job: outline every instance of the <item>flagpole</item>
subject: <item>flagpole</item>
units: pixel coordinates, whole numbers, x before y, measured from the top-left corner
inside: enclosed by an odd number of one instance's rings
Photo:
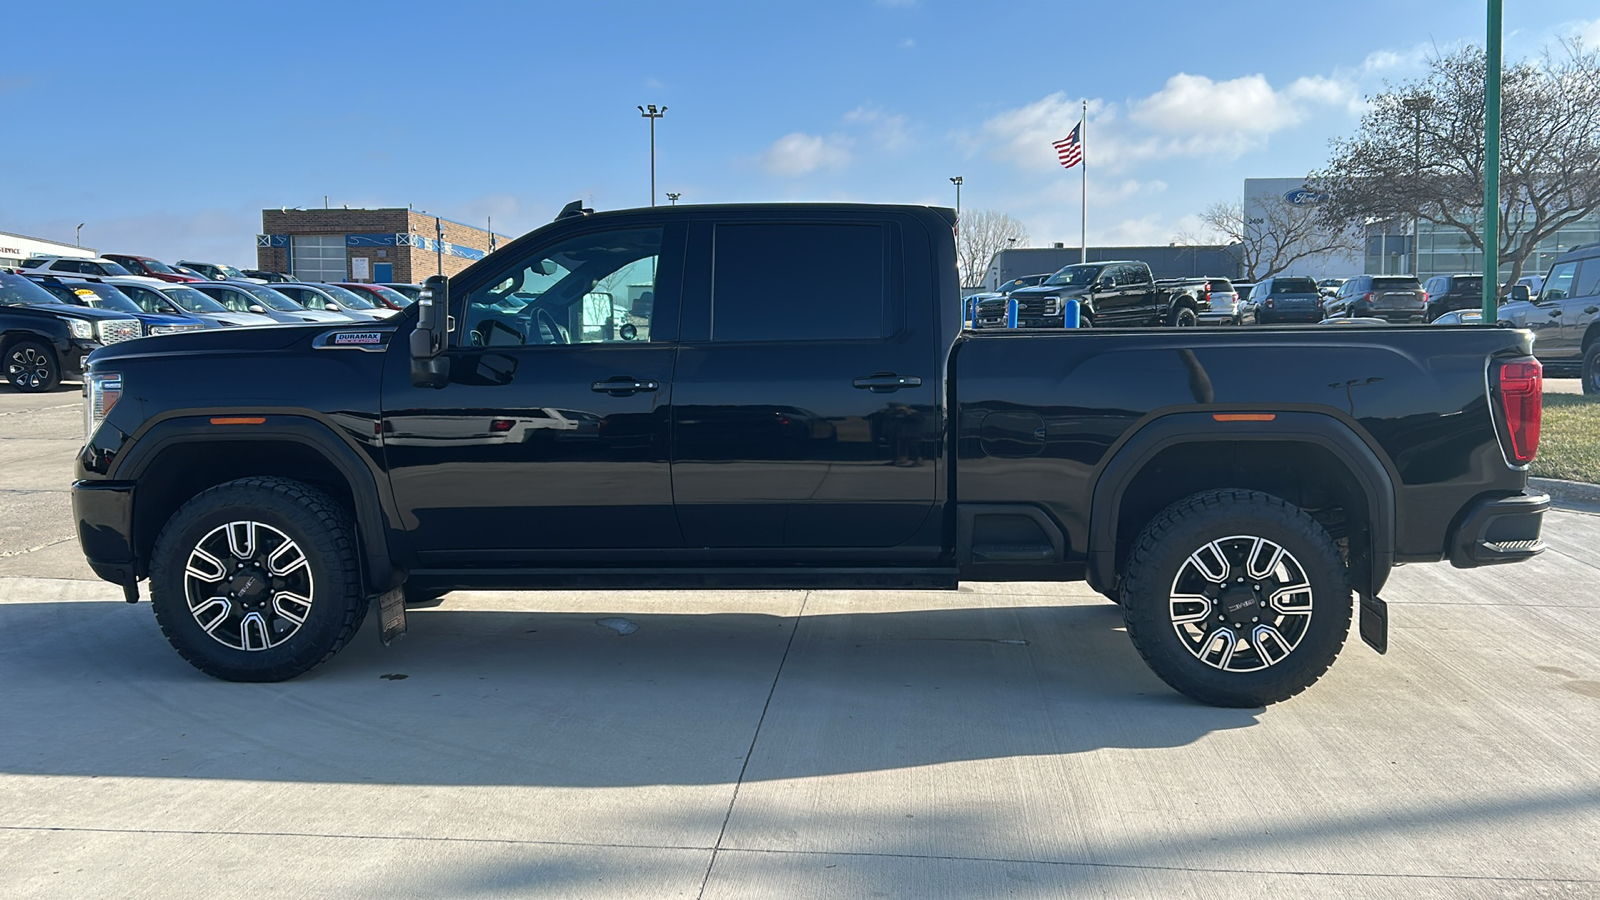
[[[1081,248],[1080,263],[1087,263],[1087,167],[1086,144],[1087,104],[1086,99],[1083,103],[1082,119],[1080,126],[1079,146],[1081,157],[1080,162],[1082,183],[1081,196],[1082,211],[1081,226]]]

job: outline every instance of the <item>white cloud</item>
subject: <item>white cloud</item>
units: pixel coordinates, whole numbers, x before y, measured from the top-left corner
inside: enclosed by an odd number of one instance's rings
[[[911,49],[915,47],[916,41],[912,38],[908,37],[901,40],[898,45],[901,49]]]
[[[1274,89],[1263,75],[1251,75],[1225,81],[1215,81],[1205,76],[1180,73],[1171,77],[1160,91],[1132,104],[1130,119],[1151,130],[1178,136],[1158,143],[1151,156],[1212,156],[1235,157],[1263,143],[1267,136],[1306,120],[1319,107],[1342,107],[1351,111],[1357,111],[1360,97],[1354,85],[1340,79],[1322,76],[1300,77],[1282,90]]]
[[[1082,117],[1082,100],[1068,97],[1064,92],[1057,92],[1022,107],[1002,112],[985,121],[977,134],[957,134],[954,139],[972,149],[988,148],[991,156],[999,161],[1010,162],[1025,170],[1046,171],[1060,167],[1052,143],[1067,136]],[[1085,147],[1093,163],[1117,159],[1125,155],[1117,149],[1118,143],[1105,128],[1115,119],[1115,113],[1100,100],[1089,101],[1090,128]]]
[[[805,175],[820,169],[838,169],[850,163],[849,139],[836,135],[826,137],[796,132],[780,137],[761,155],[762,163],[769,174],[792,177]]]
[[[1581,40],[1585,47],[1592,49],[1600,49],[1600,18],[1584,24],[1580,24],[1573,29],[1574,34]]]
[[[869,105],[863,105],[846,114],[843,118],[844,124],[868,128],[871,141],[883,150],[894,151],[901,149],[909,143],[908,120],[904,114],[890,114],[879,108]]]

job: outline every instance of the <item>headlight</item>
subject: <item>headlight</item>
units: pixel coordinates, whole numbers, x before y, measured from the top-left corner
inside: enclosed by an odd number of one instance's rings
[[[196,324],[186,324],[182,325],[158,325],[150,327],[150,335],[159,335],[181,333],[192,331],[202,330],[204,326]]]
[[[92,436],[98,425],[119,399],[123,388],[122,375],[115,373],[90,373],[84,382],[86,440]]]
[[[1060,313],[1062,309],[1062,302],[1060,297],[1055,296],[1045,298],[1043,315],[1052,316]]]
[[[94,339],[94,331],[92,322],[74,318],[66,318],[68,323],[71,335],[75,338],[85,340],[90,340]]]

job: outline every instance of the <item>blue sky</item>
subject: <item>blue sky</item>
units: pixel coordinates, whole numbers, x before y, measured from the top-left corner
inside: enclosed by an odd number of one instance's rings
[[[37,40],[29,28],[9,36],[0,59],[0,103],[8,112],[0,148],[0,230],[68,241],[83,221],[83,243],[103,250],[251,264],[265,206],[406,206],[519,234],[542,224],[572,198],[610,209],[649,202],[648,131],[637,104],[666,104],[657,132],[658,186],[691,202],[849,200],[953,205],[952,175],[964,176],[963,208],[1007,212],[1027,224],[1033,244],[1078,240],[1078,174],[1057,167],[1049,142],[1069,132],[1088,99],[1091,243],[1168,242],[1213,201],[1239,199],[1244,177],[1298,176],[1324,162],[1329,138],[1354,129],[1364,95],[1418,73],[1426,55],[1484,35],[1484,3],[1447,0],[1323,3],[1246,2],[966,3],[914,0],[787,3],[614,2],[164,3],[50,3],[51,18],[78,26]],[[1600,8],[1591,0],[1517,0],[1506,9],[1507,58],[1530,55],[1559,37],[1581,34],[1600,44]]]

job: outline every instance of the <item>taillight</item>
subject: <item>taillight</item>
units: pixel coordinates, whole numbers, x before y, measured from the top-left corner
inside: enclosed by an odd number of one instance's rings
[[[1274,302],[1273,298],[1268,297],[1264,302],[1265,307],[1270,309],[1274,307]]]
[[[1509,442],[1502,447],[1507,451],[1507,461],[1515,465],[1526,465],[1535,458],[1539,441],[1542,413],[1542,366],[1537,359],[1525,357],[1500,363],[1495,392]]]
[[[1362,298],[1363,302],[1370,303],[1372,302],[1375,296],[1373,292],[1366,292]]]
[[[1423,299],[1425,304],[1429,302],[1431,298],[1429,293],[1427,291],[1423,291]]]

